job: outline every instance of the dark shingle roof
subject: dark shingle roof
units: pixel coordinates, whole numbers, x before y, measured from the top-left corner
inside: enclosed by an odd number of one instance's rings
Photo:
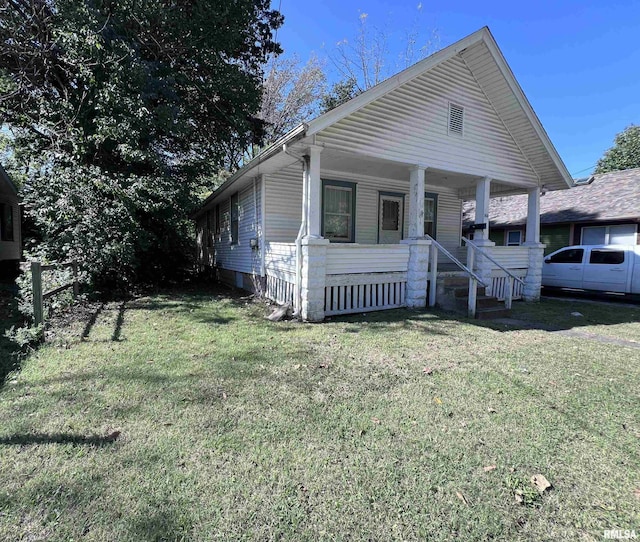
[[[640,168],[626,170],[595,175],[592,183],[577,186],[571,189],[548,192],[541,199],[541,224],[600,221],[626,219],[640,219]],[[527,195],[517,195],[515,196],[491,198],[490,203],[490,226],[518,225],[526,223],[527,211]],[[463,204],[463,223],[467,225],[472,223],[475,215],[475,201],[468,201]]]

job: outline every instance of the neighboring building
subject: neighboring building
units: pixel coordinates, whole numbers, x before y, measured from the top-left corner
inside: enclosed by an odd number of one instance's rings
[[[0,266],[5,267],[7,264],[12,265],[17,264],[21,257],[21,228],[19,200],[16,188],[4,169],[0,165]]]
[[[195,215],[200,266],[214,269],[220,280],[260,293],[281,303],[290,303],[304,320],[321,320],[327,315],[371,311],[403,306],[416,307],[435,304],[436,294],[453,266],[463,276],[471,276],[448,257],[447,252],[466,262],[462,238],[462,203],[474,194],[481,208],[476,227],[476,246],[491,252],[492,258],[518,277],[519,290],[513,292],[531,300],[539,298],[542,252],[538,237],[540,186],[554,191],[570,187],[573,182],[487,28],[482,29],[425,59],[331,111],[291,131],[234,174],[209,197]],[[487,236],[486,221],[490,196],[525,193],[528,203],[527,218],[529,229],[526,247],[493,247]],[[509,282],[503,269],[475,250],[475,275],[495,294]]]
[[[640,222],[640,168],[596,175],[576,182],[575,188],[568,191],[548,192],[540,198],[540,241],[546,245],[545,255],[569,245],[626,244],[640,244],[639,226]],[[526,231],[527,201],[525,196],[496,197],[490,201],[490,223],[489,238],[498,246],[518,246],[524,242]],[[463,212],[465,226],[471,226],[476,202],[469,201],[464,203]]]

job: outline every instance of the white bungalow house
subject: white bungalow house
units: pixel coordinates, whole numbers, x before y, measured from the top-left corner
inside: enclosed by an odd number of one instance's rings
[[[440,302],[441,286],[454,274],[469,282],[469,311],[475,313],[477,284],[498,298],[534,300],[539,298],[543,247],[539,241],[540,190],[567,189],[573,182],[491,35],[486,27],[414,65],[333,110],[289,132],[229,178],[205,202],[195,215],[200,265],[213,268],[220,280],[263,294],[280,303],[290,303],[303,320],[321,321],[325,316],[401,307],[422,307]],[[497,247],[489,240],[488,213],[490,196],[528,194],[527,237],[522,247]],[[475,232],[472,243],[462,237],[462,202],[476,196]]]
[[[21,241],[20,214],[18,193],[15,186],[2,166],[0,166],[0,266],[12,265],[17,264],[21,257]]]

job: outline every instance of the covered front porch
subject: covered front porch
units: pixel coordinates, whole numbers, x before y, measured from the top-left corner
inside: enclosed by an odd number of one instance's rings
[[[539,296],[543,246],[539,242],[539,209],[540,187],[536,184],[499,179],[467,171],[453,171],[344,152],[318,145],[308,145],[301,153],[303,157],[301,227],[296,242],[266,239],[264,249],[264,273],[266,277],[266,296],[281,303],[290,303],[304,320],[320,321],[326,316],[396,308],[435,306],[438,302],[438,286],[443,277],[455,273],[468,277],[470,286],[485,285],[487,294],[506,300],[522,298],[533,301]],[[488,209],[490,196],[528,193],[529,211],[526,242],[522,246],[496,247],[489,239]],[[474,198],[477,210],[472,241],[462,237],[462,201]]]

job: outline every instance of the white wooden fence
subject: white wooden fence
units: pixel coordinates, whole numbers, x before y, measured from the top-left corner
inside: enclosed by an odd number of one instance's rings
[[[406,272],[387,273],[349,274],[327,276],[327,282],[325,288],[325,315],[331,315],[357,313],[398,308],[406,305],[405,297],[407,276]]]
[[[509,282],[505,273],[499,269],[492,271],[492,278],[490,286],[486,293],[495,297],[502,302],[506,299],[506,294]],[[524,288],[522,284],[514,280],[512,287],[512,300],[522,299],[523,291]],[[525,279],[527,273],[527,269],[510,269],[510,272],[517,277],[523,280]]]

